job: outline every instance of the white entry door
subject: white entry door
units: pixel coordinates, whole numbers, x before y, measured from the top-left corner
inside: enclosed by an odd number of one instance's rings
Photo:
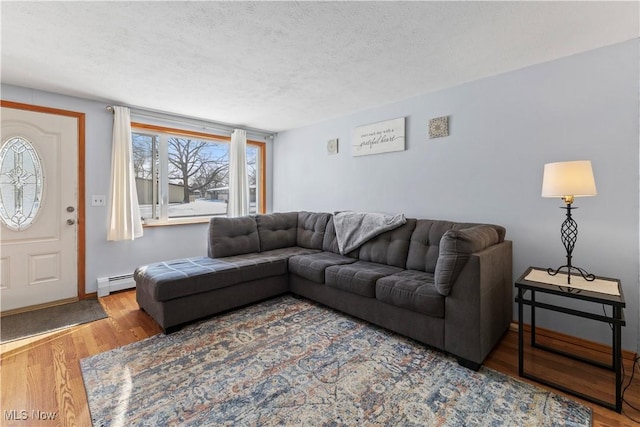
[[[55,114],[2,107],[1,113],[0,170],[0,311],[15,310],[26,307],[45,305],[54,302],[78,298],[77,239],[78,176],[78,118]]]

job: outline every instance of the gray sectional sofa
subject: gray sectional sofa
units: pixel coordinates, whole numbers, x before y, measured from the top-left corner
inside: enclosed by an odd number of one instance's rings
[[[464,366],[477,369],[508,327],[512,317],[512,243],[505,239],[505,230],[502,226],[409,218],[404,225],[376,236],[348,254],[339,254],[332,214],[327,213],[291,212],[235,218],[212,218],[209,228],[208,256],[160,262],[137,268],[134,274],[138,304],[168,333],[188,322],[288,292],[313,300],[450,353]]]

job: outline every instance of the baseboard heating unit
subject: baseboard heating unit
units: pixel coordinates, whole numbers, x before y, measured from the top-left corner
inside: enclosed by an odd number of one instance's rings
[[[113,292],[126,289],[135,288],[136,284],[133,278],[133,274],[126,274],[124,275],[114,276],[99,278],[97,279],[98,289],[97,293],[99,297],[103,297],[108,295]]]

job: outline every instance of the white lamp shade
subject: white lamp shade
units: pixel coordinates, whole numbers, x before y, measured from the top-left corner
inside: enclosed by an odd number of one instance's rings
[[[597,192],[591,164],[591,161],[571,161],[565,162],[548,163],[544,165],[544,171],[542,189],[542,197],[559,197],[572,196],[576,197],[589,196],[595,196]]]

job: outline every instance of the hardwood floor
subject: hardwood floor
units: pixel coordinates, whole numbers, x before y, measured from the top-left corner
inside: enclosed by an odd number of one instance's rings
[[[101,299],[109,318],[32,339],[0,345],[0,426],[91,426],[86,396],[79,365],[80,359],[149,337],[160,332],[158,325],[139,309],[135,301],[135,291],[125,291]],[[577,362],[567,361],[558,356],[528,348],[525,353],[527,370],[563,383],[567,386],[595,394],[604,400],[611,401],[614,392],[612,375],[595,368],[591,369]],[[509,331],[485,362],[486,366],[517,378],[518,367],[517,352],[517,333]],[[624,415],[587,402],[580,401],[593,409],[593,426],[635,426],[640,425]],[[625,400],[640,409],[640,367],[625,394]],[[591,348],[579,347],[579,351],[585,356],[595,358],[606,358],[605,354]],[[625,414],[640,421],[640,412],[625,403],[623,409]],[[631,374],[632,360],[625,360],[626,385]],[[571,343],[553,340],[555,345],[567,348],[576,346]],[[37,419],[37,415],[48,418],[51,413],[56,413],[55,419]],[[540,333],[539,340],[552,340]]]

